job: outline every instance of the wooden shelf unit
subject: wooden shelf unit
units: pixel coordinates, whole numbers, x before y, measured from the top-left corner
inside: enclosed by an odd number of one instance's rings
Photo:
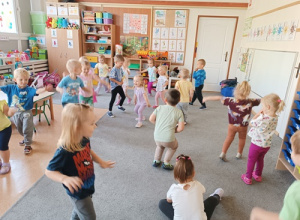
[[[82,25],[83,55],[85,56],[92,57],[96,57],[97,62],[99,62],[99,59],[100,55],[104,55],[106,59],[105,63],[107,63],[109,67],[111,67],[112,68],[114,64],[113,59],[114,54],[115,50],[115,25],[111,24],[103,24],[91,23],[83,22]],[[86,42],[87,38],[87,36],[96,36],[98,39],[103,36],[103,37],[107,37],[110,39],[110,43],[89,42]],[[100,47],[104,46],[106,50],[110,45],[110,54],[99,54],[98,52]],[[98,31],[103,31],[104,27],[108,27],[110,30],[110,34],[99,34]],[[88,27],[92,27],[96,29],[92,32],[88,32]]]
[[[130,59],[129,57],[130,62],[135,64],[139,64],[140,66],[140,68],[139,69],[135,68],[130,68],[135,70],[142,71],[144,69],[143,66],[144,63],[147,63],[148,59],[131,58]],[[170,68],[171,64],[171,60],[154,60],[154,65],[157,67],[165,63],[169,64],[168,65],[168,68]]]
[[[292,166],[289,162],[285,159],[284,154],[281,150],[286,149],[285,142],[289,142],[288,137],[285,135],[291,133],[289,127],[289,126],[293,126],[293,124],[291,120],[288,120],[288,123],[286,127],[285,133],[281,146],[277,162],[275,168],[278,170],[287,170],[298,180],[300,180],[300,175],[297,168]],[[294,93],[294,99],[292,100],[300,100],[299,96],[296,91],[300,91],[300,80],[298,79],[295,95]],[[294,114],[293,109],[297,109],[297,106],[295,102],[293,102],[293,104],[289,115],[289,119],[292,117],[294,117]]]

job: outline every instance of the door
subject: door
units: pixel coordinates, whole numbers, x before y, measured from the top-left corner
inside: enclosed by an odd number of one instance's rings
[[[233,46],[233,41],[237,19],[235,18],[204,17],[199,17],[198,24],[198,31],[196,39],[196,43],[197,47],[196,57],[194,61],[194,69],[196,68],[197,60],[202,59],[206,59],[206,65],[204,68],[206,71],[206,79],[204,85],[204,91],[220,91],[220,87],[219,82],[227,78],[231,55],[231,51]]]

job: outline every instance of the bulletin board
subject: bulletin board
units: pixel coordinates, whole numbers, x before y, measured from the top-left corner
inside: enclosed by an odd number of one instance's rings
[[[86,10],[99,11],[103,11],[111,13],[113,16],[113,23],[115,27],[116,32],[115,39],[116,44],[124,43],[130,43],[132,50],[130,51],[126,51],[125,56],[130,56],[132,57],[137,56],[135,51],[140,49],[138,48],[143,47],[143,50],[148,50],[150,44],[151,22],[151,8],[129,8],[109,7],[105,7],[101,8],[97,7],[86,7]],[[140,26],[147,28],[140,31],[135,31],[131,29],[129,30],[123,27],[124,25],[128,25],[128,23],[124,22],[124,16],[126,19],[126,14],[130,21],[130,25],[136,20],[140,20],[148,23]],[[125,34],[124,32],[125,29]]]
[[[188,23],[189,10],[175,9],[159,9],[153,10],[152,21],[152,33],[151,50],[165,52],[163,51],[168,51],[168,60],[172,60],[172,65],[184,65],[186,46],[187,37]]]

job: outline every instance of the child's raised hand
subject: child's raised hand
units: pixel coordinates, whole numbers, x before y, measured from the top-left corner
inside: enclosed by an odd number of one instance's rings
[[[66,176],[62,181],[62,182],[69,190],[72,194],[76,191],[76,192],[80,189],[82,188],[83,184],[82,180],[79,177],[75,176],[71,176],[73,177]]]
[[[101,167],[105,169],[106,168],[113,168],[115,163],[116,162],[112,161],[108,160],[110,161],[104,161],[101,163],[100,164]]]

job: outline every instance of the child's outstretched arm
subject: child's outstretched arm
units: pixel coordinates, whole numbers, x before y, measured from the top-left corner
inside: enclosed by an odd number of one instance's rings
[[[210,101],[221,101],[223,104],[223,97],[221,96],[207,96],[209,97],[204,97],[203,100],[203,102]]]
[[[178,125],[175,130],[175,133],[179,133],[184,130],[184,122],[179,122]]]
[[[17,108],[9,108],[7,104],[6,103],[3,107],[3,112],[6,116],[11,117],[15,114],[16,111],[17,113]]]
[[[145,69],[141,71],[137,71],[138,74],[144,73],[148,71],[149,70]]]
[[[63,183],[69,190],[73,195],[74,191],[78,191],[83,185],[83,183],[81,179],[77,176],[68,176],[63,174],[58,171],[51,171],[46,169],[45,174],[46,176],[54,181],[61,183]]]
[[[97,163],[103,168],[105,169],[106,168],[113,168],[115,163],[115,162],[108,160],[110,161],[105,161],[100,158],[93,150],[91,150],[92,160]]]
[[[189,94],[189,101],[191,102],[194,94],[194,90],[195,89],[191,88]]]
[[[255,207],[254,207],[251,212],[250,219],[251,220],[280,220],[279,218],[279,214],[277,213],[267,211],[261,208]]]
[[[156,115],[153,113],[152,113],[149,118],[149,121],[154,124],[155,124],[156,120]]]
[[[101,83],[102,84],[106,85],[109,89],[110,91],[111,87],[110,85],[107,81],[100,79],[100,77],[99,76],[94,74],[93,77],[93,79]]]

